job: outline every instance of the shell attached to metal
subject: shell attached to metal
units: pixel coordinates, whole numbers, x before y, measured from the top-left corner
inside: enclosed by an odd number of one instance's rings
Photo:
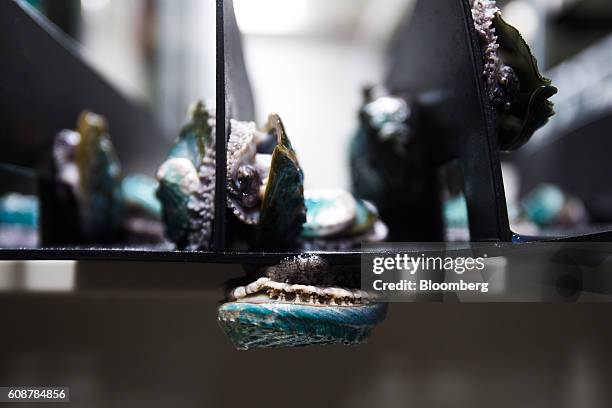
[[[480,36],[485,69],[483,74],[486,79],[490,101],[498,115],[498,141],[500,150],[515,150],[527,142],[536,130],[545,125],[550,117],[554,115],[553,103],[547,99],[557,93],[557,89],[551,85],[551,81],[540,74],[536,60],[527,44],[517,29],[505,22],[494,0],[470,0],[470,4],[475,28]]]
[[[170,151],[167,160],[158,168],[157,177],[159,184],[157,195],[162,205],[162,217],[165,224],[166,236],[180,248],[192,250],[210,248],[214,215],[215,169],[215,120],[213,112],[205,106],[203,102],[197,102],[191,110],[189,123],[183,128],[177,141]]]
[[[234,218],[230,228],[230,239],[237,241],[242,237],[250,247],[258,249],[289,249],[297,247],[303,224],[306,220],[303,183],[304,176],[295,152],[287,135],[281,119],[275,114],[271,114],[265,128],[261,131],[257,130],[253,122],[230,121],[231,129],[228,145],[227,174],[227,205]]]
[[[277,115],[270,115],[268,126],[262,131],[257,130],[254,123],[231,120],[231,130],[227,146],[227,204],[230,214],[228,231],[235,248],[286,249],[295,247],[305,219],[305,210],[303,194],[303,174],[292,146]],[[214,113],[199,101],[192,110],[190,123],[184,127],[168,158],[159,168],[157,176],[160,185],[157,194],[161,201],[167,236],[180,249],[205,250],[210,248],[214,215],[215,161]]]
[[[386,304],[379,301],[374,294],[358,289],[359,268],[331,266],[317,255],[304,255],[282,261],[279,265],[266,268],[263,276],[244,286],[238,286],[231,291],[228,301],[218,308],[218,323],[237,349],[289,347],[335,344],[357,344],[365,342],[376,325],[383,321],[386,315]]]

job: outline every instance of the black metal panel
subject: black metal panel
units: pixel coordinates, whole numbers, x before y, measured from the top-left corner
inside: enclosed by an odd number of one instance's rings
[[[237,24],[232,0],[224,0],[223,21],[218,22],[218,30],[222,28],[223,32],[225,51],[224,57],[225,79],[225,94],[223,95],[226,105],[226,112],[230,118],[245,121],[255,121],[255,110],[252,93],[244,58],[242,41],[242,37]]]
[[[217,0],[216,5],[216,127],[215,131],[216,143],[215,211],[214,227],[214,242],[213,248],[219,251],[225,249],[226,237],[225,238],[226,215],[226,174],[227,170],[226,163],[227,159],[226,155],[227,129],[229,125],[228,120],[226,99],[227,85],[225,43],[225,18],[224,0]]]
[[[135,102],[127,99],[104,80],[82,58],[77,46],[53,25],[22,3],[11,0],[5,0],[0,3],[0,49],[2,53],[2,62],[0,66],[0,161],[32,168],[36,168],[48,153],[53,140],[58,131],[75,127],[79,113],[84,109],[90,109],[107,117],[116,149],[126,170],[154,173],[154,166],[162,160],[168,147],[153,116]]]
[[[244,60],[241,34],[237,25],[232,0],[217,0],[216,25],[217,68],[216,109],[217,118],[216,135],[216,167],[217,171],[216,175],[215,224],[215,249],[220,250],[226,249],[226,226],[227,222],[226,207],[226,144],[229,137],[230,127],[230,119],[247,120],[254,120],[255,113],[252,93]]]
[[[500,167],[495,120],[486,93],[482,75],[483,65],[477,34],[474,29],[468,0],[419,0],[415,6],[413,14],[402,23],[390,47],[390,70],[385,83],[393,93],[407,93],[413,97],[423,110],[424,134],[428,139],[429,153],[433,160],[431,172],[435,172],[438,166],[453,159],[458,159],[463,169],[472,241],[507,241],[511,239]]]

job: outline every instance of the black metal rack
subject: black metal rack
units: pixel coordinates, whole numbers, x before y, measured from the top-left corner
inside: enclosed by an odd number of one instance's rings
[[[391,49],[391,70],[386,80],[387,86],[395,92],[408,92],[416,96],[424,107],[429,126],[435,164],[440,165],[450,160],[458,160],[464,170],[471,236],[475,241],[510,241],[512,237],[508,222],[497,142],[495,119],[489,104],[482,76],[483,67],[477,34],[474,29],[468,0],[419,0],[416,5],[411,20],[400,27]],[[151,138],[163,140],[152,116],[136,104],[124,98],[83,61],[77,48],[50,24],[13,0],[0,3],[0,48],[6,62],[0,65],[0,161],[36,169],[58,130],[71,127],[80,110],[87,106],[107,116],[119,151],[128,143],[140,144],[140,154],[161,155],[157,150],[147,151]],[[217,53],[216,76],[216,146],[217,170],[215,203],[214,246],[212,251],[176,251],[147,247],[72,247],[29,249],[0,249],[0,259],[49,259],[169,261],[245,264],[275,263],[295,253],[277,252],[235,252],[226,247],[226,141],[229,134],[229,119],[254,120],[254,104],[243,58],[241,39],[230,0],[216,0],[216,41]],[[359,263],[360,251],[319,253],[334,263]]]

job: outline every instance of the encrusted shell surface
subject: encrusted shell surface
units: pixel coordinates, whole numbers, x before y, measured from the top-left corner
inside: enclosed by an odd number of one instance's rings
[[[169,239],[180,247],[186,247],[190,241],[191,221],[191,214],[187,209],[191,196],[197,192],[200,185],[200,181],[195,167],[192,162],[185,158],[170,158],[164,162],[157,172],[157,177],[159,184],[157,195],[162,205],[162,214],[166,228],[166,234]]]
[[[204,102],[197,102],[192,109],[190,121],[183,129],[177,141],[169,153],[169,157],[160,167],[157,173],[159,185],[157,194],[162,204],[162,216],[166,226],[166,234],[178,247],[191,250],[208,249],[211,243],[214,214],[215,171],[215,120],[213,112],[205,106]]]
[[[262,161],[257,153],[257,142],[262,138],[254,123],[230,120],[231,131],[227,147],[227,206],[234,215],[243,222],[250,225],[255,225],[259,222],[261,194],[268,176],[270,164]]]
[[[227,148],[227,206],[243,226],[254,226],[252,233],[255,237],[250,244],[265,248],[288,248],[295,245],[304,221],[303,184],[303,175],[294,152],[278,117],[271,114],[268,126],[264,131],[258,131],[254,123],[232,120],[230,136]],[[171,150],[168,159],[160,167],[157,174],[159,183],[158,196],[161,200],[167,236],[180,248],[191,249],[207,249],[210,245],[214,215],[215,159],[214,116],[201,102],[193,109],[191,122],[184,128],[178,140]],[[273,145],[272,155],[265,153]],[[276,141],[270,142],[272,136]]]
[[[499,44],[495,28],[493,26],[493,21],[500,13],[495,0],[470,0],[471,10],[475,29],[481,37],[482,41],[482,48],[484,64],[484,70],[483,74],[490,89],[495,89],[503,86],[513,79],[514,73],[511,67],[504,63],[498,52]]]
[[[549,80],[543,77],[538,70],[537,62],[529,47],[517,30],[504,21],[495,0],[470,0],[470,4],[475,28],[481,38],[483,58],[485,67],[484,73],[489,93],[489,99],[499,115],[498,142],[501,150],[514,150],[526,143],[537,129],[543,126],[554,113],[553,104],[548,99],[558,91]]]

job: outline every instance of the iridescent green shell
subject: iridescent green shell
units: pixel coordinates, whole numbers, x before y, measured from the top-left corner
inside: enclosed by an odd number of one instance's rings
[[[306,220],[306,211],[304,201],[303,178],[304,177],[295,152],[287,136],[282,122],[278,116],[273,114],[269,117],[268,131],[276,135],[277,144],[273,151],[270,171],[261,208],[259,227],[259,237],[258,244],[260,248],[283,249],[295,247],[303,225]]]
[[[504,64],[510,66],[518,79],[518,89],[508,106],[501,108],[499,116],[499,146],[501,150],[514,150],[526,143],[536,130],[545,125],[554,114],[553,103],[547,99],[557,93],[557,88],[551,85],[551,81],[540,74],[536,60],[529,47],[520,34],[515,28],[505,22],[501,16],[497,15],[493,20],[493,26],[498,37],[499,48],[498,52]]]
[[[259,348],[294,347],[313,345],[342,344],[357,344],[365,342],[376,325],[383,321],[386,315],[386,304],[380,303],[350,307],[340,306],[335,307],[299,305],[279,302],[261,303],[250,303],[230,302],[222,305],[218,311],[218,323],[237,349],[245,350]]]
[[[106,119],[90,112],[83,112],[79,118],[78,130],[81,135],[81,143],[77,144],[75,159],[79,170],[80,184],[80,195],[81,219],[83,231],[90,241],[95,241],[97,236],[114,236],[120,228],[122,215],[121,172],[119,161],[107,131]]]

